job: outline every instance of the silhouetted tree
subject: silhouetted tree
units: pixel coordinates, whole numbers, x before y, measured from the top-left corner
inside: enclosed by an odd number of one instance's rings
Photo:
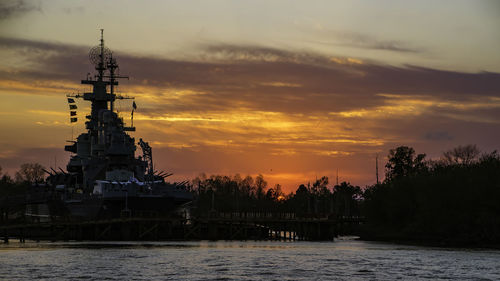
[[[307,187],[303,184],[301,184],[297,190],[296,193],[296,195],[303,195],[301,194],[307,195],[308,193],[308,191]]]
[[[266,194],[267,199],[274,200],[272,201],[277,201],[281,198],[284,198],[284,195],[282,191],[281,186],[280,184],[276,184],[273,188],[269,188]]]
[[[267,187],[267,183],[264,179],[264,177],[260,174],[255,178],[256,194],[257,199],[261,199],[264,198],[265,194],[265,190]]]
[[[15,176],[16,182],[38,183],[43,181],[44,172],[43,169],[44,169],[42,165],[38,163],[26,163],[21,165],[20,170],[16,172]]]
[[[443,153],[443,157],[442,160],[445,165],[453,165],[458,164],[469,165],[478,160],[479,154],[480,156],[480,151],[476,145],[469,145],[471,144],[463,146],[459,146]]]
[[[357,200],[362,193],[360,186],[354,186],[347,182],[343,182],[340,184],[334,186],[333,195],[334,209],[335,213],[339,216],[350,216],[355,214],[359,215]]]
[[[315,195],[322,196],[328,195],[330,192],[327,187],[329,181],[328,177],[324,176],[319,179],[316,180],[313,184],[311,189],[311,193]]]
[[[309,191],[307,187],[303,184],[301,184],[296,191],[295,195],[290,199],[290,202],[292,206],[292,210],[299,216],[302,216],[311,212],[310,196],[311,196]]]
[[[241,190],[242,194],[246,197],[249,198],[255,195],[255,190],[253,178],[251,176],[247,176],[240,182]]]
[[[2,175],[2,168],[0,165],[0,175],[1,175],[0,179],[0,183],[3,185],[5,185],[12,184],[13,182],[12,178],[6,173]]]
[[[1,181],[3,183],[12,183],[14,182],[10,175],[6,174],[4,174],[1,178],[0,182]]]
[[[426,155],[424,154],[419,154],[415,156],[415,151],[413,148],[405,146],[401,146],[394,149],[390,149],[388,157],[388,162],[385,166],[386,170],[386,181],[389,181],[399,177],[404,177],[410,175],[410,174],[423,169],[425,166],[424,159]]]
[[[2,196],[19,195],[23,195],[29,187],[29,185],[25,182],[14,182],[14,181],[9,174],[5,173],[2,174],[0,178],[0,200]],[[0,170],[1,172],[1,168],[0,166]]]

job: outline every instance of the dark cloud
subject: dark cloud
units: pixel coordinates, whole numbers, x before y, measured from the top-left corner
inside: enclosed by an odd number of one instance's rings
[[[371,49],[382,50],[399,52],[403,52],[420,53],[424,51],[421,49],[405,47],[401,42],[393,41],[383,41],[381,42],[373,42],[372,44],[360,45],[360,47]]]
[[[426,140],[437,141],[441,141],[446,140],[444,141],[453,140],[453,136],[451,136],[448,132],[444,131],[433,131],[435,132],[430,132],[426,133],[424,137]]]
[[[428,52],[424,48],[413,46],[409,43],[396,40],[382,40],[370,35],[356,32],[328,30],[321,30],[316,32],[326,38],[334,38],[330,41],[313,41],[311,42],[323,45],[332,45],[352,47],[360,49],[367,49],[407,53],[423,53]]]
[[[56,52],[60,55],[65,55],[66,52],[76,53],[85,51],[88,52],[88,48],[86,47],[74,45],[55,42],[36,41],[32,40],[18,38],[6,37],[0,37],[0,47],[4,48],[15,49],[20,51],[24,51],[28,50],[39,53],[44,51],[47,52],[49,51]]]
[[[263,62],[295,62],[303,64],[318,65],[324,65],[329,61],[327,57],[305,51],[297,52],[288,51],[274,48],[251,45],[216,44],[218,45],[200,45],[204,55],[203,57],[210,60],[232,61]]]
[[[381,50],[388,51],[410,53],[423,53],[424,51],[422,48],[410,47],[408,43],[392,40],[380,40],[373,37],[365,34],[355,33],[343,33],[342,38],[347,42],[340,45],[344,45],[358,48],[367,49]]]
[[[0,20],[4,20],[9,18],[27,13],[33,11],[37,11],[41,12],[41,6],[39,2],[37,4],[31,3],[27,3],[26,1],[22,0],[3,0],[0,4]]]
[[[362,79],[364,87],[374,89],[379,92],[417,94],[437,96],[449,99],[460,100],[466,99],[473,95],[484,96],[499,96],[500,86],[498,82],[500,75],[496,73],[480,72],[482,73],[466,73],[440,70],[411,66],[403,68],[375,65],[365,65],[361,67],[366,76]]]
[[[131,78],[125,85],[150,87],[150,92],[160,98],[164,98],[165,102],[143,109],[150,113],[170,111],[191,111],[224,110],[235,106],[244,107],[250,110],[309,113],[314,112],[335,112],[383,105],[388,98],[377,94],[384,93],[414,96],[428,96],[443,100],[459,102],[468,102],[475,98],[486,96],[500,96],[500,75],[496,73],[465,73],[432,69],[413,66],[397,67],[385,65],[360,63],[356,60],[340,59],[307,52],[295,52],[255,46],[221,45],[203,46],[201,55],[196,59],[188,60],[179,60],[155,57],[142,57],[119,52],[115,53],[122,70],[122,74],[129,74]],[[34,61],[39,67],[19,71],[0,73],[1,79],[13,79],[21,81],[44,80],[63,80],[73,83],[84,77],[92,69],[86,57],[89,47],[9,38],[0,38],[0,48],[16,49],[28,60]],[[171,103],[171,94],[168,89],[186,89],[194,92],[189,98]]]

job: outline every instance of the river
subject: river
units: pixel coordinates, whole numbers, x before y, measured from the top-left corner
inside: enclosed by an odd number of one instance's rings
[[[211,242],[207,241],[191,242],[63,242],[35,242],[0,244],[0,280],[68,280],[73,279],[124,280],[425,280],[500,280],[500,250],[447,249],[361,241],[350,239],[339,239],[334,242],[325,242],[227,241]]]

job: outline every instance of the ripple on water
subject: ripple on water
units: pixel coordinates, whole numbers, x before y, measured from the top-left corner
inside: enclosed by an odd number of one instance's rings
[[[318,243],[300,242],[292,243],[270,242],[203,242],[120,243],[35,243],[0,245],[0,280],[65,279],[138,280],[329,280],[364,280],[368,279],[387,280],[428,279],[433,280],[480,279],[499,280],[498,261],[500,257],[500,250],[476,251],[460,249],[450,250],[411,246],[404,246],[348,240],[342,240],[332,243]]]

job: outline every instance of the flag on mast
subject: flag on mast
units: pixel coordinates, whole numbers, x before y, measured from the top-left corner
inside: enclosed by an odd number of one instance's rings
[[[134,112],[137,108],[137,106],[134,100],[132,105],[133,109],[131,112],[131,124],[133,128],[133,116]]]

